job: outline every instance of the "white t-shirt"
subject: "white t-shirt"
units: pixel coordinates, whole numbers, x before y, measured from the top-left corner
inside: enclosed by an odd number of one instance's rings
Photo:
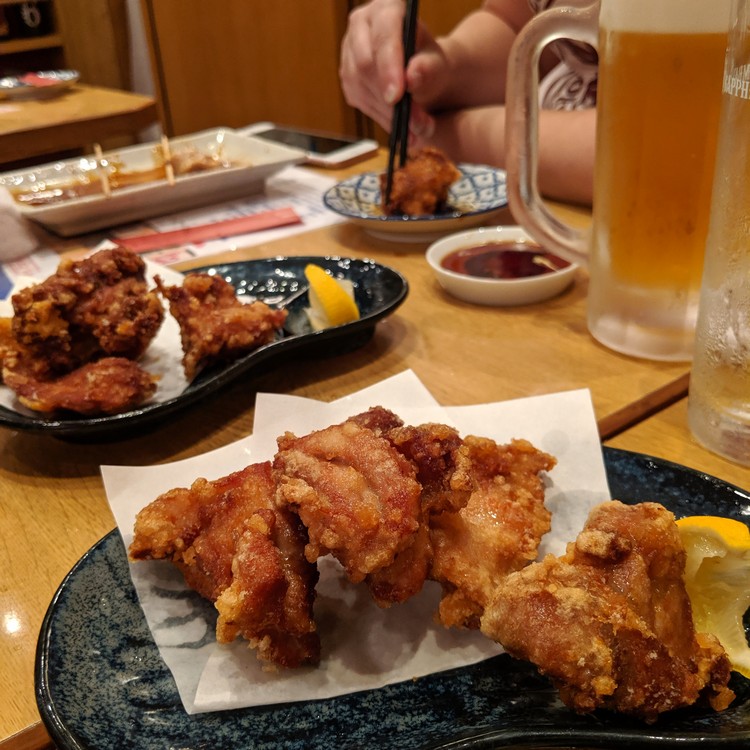
[[[550,45],[554,52],[560,59],[560,63],[544,76],[540,84],[540,106],[545,109],[569,110],[590,108],[596,106],[597,74],[597,53],[591,46],[571,40],[554,42]],[[536,14],[556,4],[557,0],[529,0],[529,5]],[[562,0],[562,4],[571,5],[570,0]]]

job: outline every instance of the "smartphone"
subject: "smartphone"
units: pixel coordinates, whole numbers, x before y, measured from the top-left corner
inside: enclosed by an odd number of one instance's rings
[[[268,122],[264,122],[237,129],[239,133],[262,138],[291,147],[299,149],[305,153],[305,159],[308,164],[324,167],[339,167],[365,158],[377,152],[379,146],[376,141],[335,135],[328,133],[283,126]]]

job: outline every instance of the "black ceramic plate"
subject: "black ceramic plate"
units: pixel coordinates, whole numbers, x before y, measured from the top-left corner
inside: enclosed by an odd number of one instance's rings
[[[60,750],[136,750],[221,748],[225,750],[347,750],[370,748],[385,750],[505,748],[509,747],[664,748],[746,748],[750,745],[750,682],[734,672],[731,684],[737,695],[732,707],[721,713],[695,708],[666,715],[650,726],[603,712],[581,718],[562,705],[547,680],[539,676],[533,667],[503,655],[479,664],[373,690],[326,700],[268,706],[188,716],[183,710],[173,681],[152,639],[130,579],[122,539],[115,530],[93,547],[66,577],[51,604],[41,628],[36,663],[37,704],[46,727]],[[750,493],[683,467],[646,456],[605,448],[605,460],[612,496],[630,502],[658,499],[679,517],[695,514],[719,514],[747,521],[750,511]]]
[[[308,304],[307,294],[299,294],[288,307],[289,315],[285,329],[275,341],[258,349],[226,366],[213,368],[201,374],[177,397],[161,402],[154,402],[120,414],[94,417],[28,415],[0,406],[0,425],[16,429],[43,432],[72,437],[100,436],[106,433],[117,433],[150,424],[187,407],[241,377],[250,377],[262,367],[264,372],[291,357],[308,354],[327,355],[351,350],[366,343],[372,335],[377,322],[394,311],[408,295],[408,283],[395,270],[372,261],[335,257],[279,257],[203,267],[195,270],[216,273],[234,285],[239,296],[248,295],[275,305],[308,287],[303,273],[306,265],[311,262],[331,271],[336,278],[350,280],[354,286],[355,298],[362,316],[356,322],[312,333],[303,310]]]

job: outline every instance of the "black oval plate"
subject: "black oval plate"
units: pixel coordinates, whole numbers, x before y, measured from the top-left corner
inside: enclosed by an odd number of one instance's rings
[[[470,667],[452,670],[378,689],[325,700],[189,715],[184,711],[171,676],[154,643],[130,579],[126,555],[119,532],[113,531],[93,547],[68,574],[52,601],[40,630],[35,671],[37,704],[44,723],[59,750],[151,750],[157,748],[259,750],[315,750],[376,748],[380,750],[469,750],[516,747],[659,748],[745,748],[750,747],[750,682],[735,672],[730,683],[738,697],[724,713],[694,707],[664,715],[652,726],[605,712],[580,717],[563,706],[549,682],[530,665],[503,655]],[[658,499],[679,517],[695,514],[723,515],[746,521],[750,515],[750,493],[688,468],[642,455],[608,448],[603,449],[612,496],[630,503]]]
[[[373,334],[376,323],[393,312],[408,295],[408,283],[397,271],[372,261],[338,257],[297,256],[270,258],[207,266],[192,270],[218,274],[235,286],[238,296],[249,295],[273,305],[305,289],[304,267],[311,262],[328,270],[337,278],[350,280],[354,287],[355,298],[360,311],[360,319],[344,325],[316,332],[304,329],[304,309],[308,304],[306,294],[297,296],[288,307],[289,317],[285,330],[276,340],[225,366],[213,368],[199,375],[179,396],[160,403],[150,403],[120,414],[92,417],[27,415],[0,406],[0,425],[16,429],[49,433],[69,437],[101,436],[107,433],[129,430],[156,422],[199,401],[242,376],[249,377],[262,366],[264,370],[294,355],[310,354],[327,355],[351,350],[366,343]]]

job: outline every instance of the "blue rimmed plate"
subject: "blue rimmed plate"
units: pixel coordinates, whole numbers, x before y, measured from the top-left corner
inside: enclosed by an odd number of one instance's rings
[[[483,165],[458,164],[461,177],[449,188],[448,212],[431,215],[415,216],[387,216],[382,212],[381,201],[380,173],[368,172],[357,175],[341,182],[329,189],[324,195],[324,204],[331,210],[345,217],[378,238],[401,241],[431,241],[445,234],[483,223],[507,205],[506,173],[502,170]]]
[[[734,672],[730,685],[738,695],[731,706],[721,714],[698,706],[664,715],[652,726],[604,712],[578,717],[561,703],[554,688],[532,666],[504,655],[470,666],[355,694],[325,700],[189,715],[184,711],[170,673],[159,655],[131,582],[125,549],[116,530],[95,545],[71,570],[53,599],[40,630],[35,671],[37,704],[43,721],[59,750],[150,750],[154,748],[261,750],[358,750],[369,747],[381,750],[483,750],[526,747],[658,748],[662,750],[745,749],[750,746],[750,681]],[[750,493],[688,468],[647,456],[605,447],[604,458],[612,496],[627,502],[659,500],[677,515],[719,514],[745,521],[750,517]]]
[[[261,300],[272,306],[292,299],[285,307],[289,313],[284,329],[275,340],[226,365],[218,365],[202,373],[177,396],[161,401],[157,400],[120,414],[91,417],[57,414],[51,416],[29,411],[18,411],[0,405],[0,426],[23,430],[48,433],[63,437],[86,438],[108,434],[117,435],[158,422],[216,392],[241,377],[249,378],[293,357],[311,355],[334,355],[364,345],[372,336],[377,322],[395,311],[408,295],[408,283],[397,271],[373,261],[341,257],[292,256],[270,258],[207,266],[192,270],[219,275],[234,286],[239,298]],[[310,262],[327,269],[334,277],[351,281],[361,316],[357,321],[318,331],[311,330],[304,309],[308,304],[304,268]],[[180,367],[181,350],[174,353],[175,366]]]

